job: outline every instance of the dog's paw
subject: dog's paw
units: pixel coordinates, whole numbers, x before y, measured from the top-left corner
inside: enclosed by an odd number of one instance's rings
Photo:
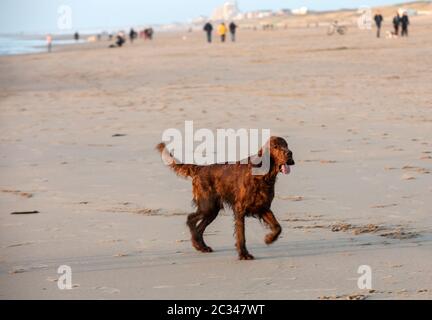
[[[253,260],[254,258],[255,257],[248,253],[241,253],[243,254],[239,254],[239,259],[242,260]]]
[[[192,246],[198,251],[206,253],[211,252],[213,252],[212,248],[195,240],[192,239]]]
[[[267,245],[269,245],[276,241],[279,237],[280,233],[280,231],[275,233],[270,233],[265,236],[264,241]]]
[[[213,252],[212,248],[208,246],[204,247],[203,247],[199,250],[201,251],[207,253]]]
[[[264,242],[268,245],[272,244],[276,239],[274,235],[275,234],[267,234],[265,237]]]

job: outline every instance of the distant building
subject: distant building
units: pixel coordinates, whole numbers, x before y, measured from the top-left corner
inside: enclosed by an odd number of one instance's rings
[[[240,13],[242,12],[238,13],[235,17],[234,15],[233,20],[240,20],[247,19],[247,14],[245,13]]]
[[[260,18],[264,18],[273,16],[273,11],[271,10],[259,10],[261,11],[257,11],[257,17]]]
[[[208,17],[204,16],[200,16],[196,18],[191,21],[192,24],[202,24],[206,22],[207,20],[208,22]]]
[[[211,17],[211,20],[230,20],[239,15],[240,12],[238,8],[237,3],[236,1],[226,1],[222,6],[215,9]]]
[[[277,11],[276,14],[276,15],[281,16],[291,15],[292,14],[291,9],[281,9]]]
[[[416,14],[421,15],[432,15],[432,11],[422,10],[420,10],[416,12],[418,13]]]
[[[249,19],[256,19],[269,17],[274,15],[273,11],[271,10],[258,10],[260,11],[256,11],[248,12],[244,14],[244,18]]]
[[[308,12],[308,8],[306,7],[301,7],[297,9],[292,9],[291,12],[293,15],[306,15]]]
[[[372,15],[372,11],[371,7],[367,6],[361,6],[357,11],[357,16],[358,14],[357,21],[357,25],[359,29],[364,30],[370,30],[372,27],[372,20],[373,22]]]
[[[417,10],[413,9],[411,9],[399,8],[398,11],[399,14],[402,15],[406,12],[408,16],[414,16],[418,15],[418,14]]]

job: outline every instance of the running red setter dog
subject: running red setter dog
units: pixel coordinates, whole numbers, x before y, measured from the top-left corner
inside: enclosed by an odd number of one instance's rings
[[[197,208],[196,212],[188,215],[187,221],[192,237],[192,245],[198,250],[204,252],[212,252],[211,248],[204,243],[203,234],[207,226],[216,218],[224,203],[229,205],[233,210],[235,219],[236,245],[240,260],[250,260],[255,258],[247,251],[245,237],[245,216],[255,217],[263,221],[272,231],[265,236],[265,243],[269,245],[276,241],[281,232],[281,227],[270,209],[274,194],[274,188],[277,176],[279,172],[286,174],[290,172],[290,166],[295,164],[292,153],[288,148],[287,142],[282,137],[271,137],[264,147],[259,151],[258,156],[262,156],[265,152],[269,152],[270,166],[268,172],[262,175],[252,175],[252,168],[258,166],[249,157],[247,163],[215,164],[203,166],[191,164],[181,164],[170,154],[162,142],[155,147],[162,155],[163,159],[179,176],[192,178],[193,190],[193,201]]]

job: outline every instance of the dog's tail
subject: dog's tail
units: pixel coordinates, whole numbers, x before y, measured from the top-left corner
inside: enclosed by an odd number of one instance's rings
[[[195,174],[197,170],[198,166],[193,164],[186,164],[176,163],[178,162],[169,152],[166,147],[165,143],[161,142],[156,146],[156,150],[161,154],[163,162],[168,166],[178,175],[184,177],[193,177]]]

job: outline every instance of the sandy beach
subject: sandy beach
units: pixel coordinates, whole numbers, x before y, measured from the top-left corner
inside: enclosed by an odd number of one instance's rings
[[[413,17],[409,37],[396,39],[375,38],[374,30],[364,31],[351,27],[345,36],[327,36],[325,28],[293,28],[271,31],[239,30],[237,43],[206,43],[204,32],[156,34],[155,41],[139,40],[122,48],[108,49],[108,41],[55,49],[53,53],[0,57],[0,176],[0,299],[410,299],[432,299],[432,59],[432,21],[430,17]],[[265,228],[255,219],[248,219],[246,226],[248,248],[257,258],[253,261],[238,261],[234,245],[232,211],[224,210],[206,232],[206,241],[216,251],[207,255],[192,249],[185,216],[194,210],[191,205],[191,182],[177,177],[163,165],[154,148],[166,128],[184,129],[184,120],[193,120],[195,128],[270,128],[273,135],[285,136],[297,160],[290,175],[279,177],[272,207],[283,228],[281,238],[271,246],[264,245]],[[57,268],[63,264],[72,267],[72,290],[59,290]],[[372,290],[357,287],[360,265],[370,266],[372,273]],[[22,211],[39,211],[34,214],[10,214]]]

